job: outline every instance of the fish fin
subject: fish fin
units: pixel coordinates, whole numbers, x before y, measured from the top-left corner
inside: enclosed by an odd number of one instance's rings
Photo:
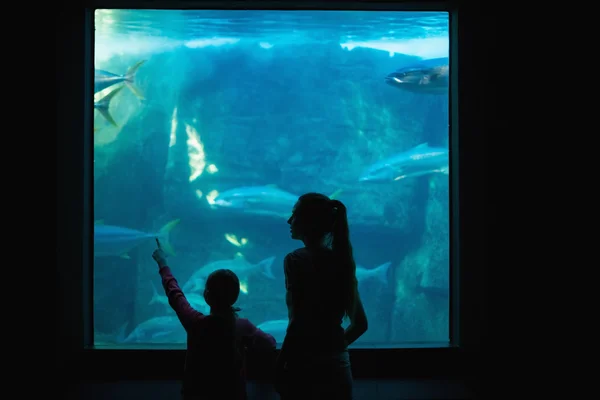
[[[151,283],[152,289],[153,292],[152,297],[148,304],[149,305],[151,305],[157,303],[159,299],[159,295],[154,284],[155,283]]]
[[[329,196],[332,200],[337,198],[343,191],[343,189],[338,189]]]
[[[116,339],[117,343],[123,343],[127,337],[125,333],[126,331],[126,329],[129,323],[128,322],[124,322],[120,327],[117,332]]]
[[[163,226],[160,230],[158,235],[161,239],[161,246],[165,251],[168,255],[174,256],[175,252],[169,240],[170,231],[180,222],[180,219],[176,219],[169,222]]]
[[[127,259],[128,259],[129,261],[130,257],[127,253],[124,253],[120,255],[120,258]]]
[[[99,220],[94,221],[94,224],[101,225],[105,224],[104,223],[104,220],[101,219]]]
[[[387,262],[385,263],[380,265],[375,268],[374,270],[379,281],[385,285],[387,286],[388,282],[388,280],[387,276],[389,268],[391,264],[391,262]]]
[[[144,100],[145,98],[142,93],[137,87],[134,82],[135,75],[140,66],[146,62],[146,60],[142,60],[130,67],[125,76],[125,83],[132,93],[141,100]]]
[[[116,94],[120,92],[123,88],[122,84],[121,86],[118,86],[103,97],[97,102],[97,104],[110,105],[111,100],[113,99]]]
[[[111,115],[108,109],[100,108],[95,109],[111,124],[114,126],[118,126],[116,122]]]
[[[103,106],[99,108],[96,108],[107,121],[113,125],[117,126],[109,111],[110,103],[114,96],[122,90],[123,86],[120,86],[113,90],[96,103]]]
[[[275,277],[272,272],[272,265],[274,261],[275,257],[276,256],[273,256],[260,261],[257,265],[258,268],[263,270],[262,272],[267,278],[271,279],[275,279]]]

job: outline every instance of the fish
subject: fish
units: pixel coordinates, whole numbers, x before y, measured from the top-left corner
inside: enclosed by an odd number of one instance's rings
[[[194,293],[183,294],[192,307],[198,311],[204,314],[210,314],[210,306],[206,302],[203,295],[198,294]],[[152,285],[153,295],[148,305],[158,304],[162,304],[168,307],[170,307],[169,301],[167,295],[160,295],[154,285]]]
[[[110,102],[115,95],[122,90],[123,87],[121,86],[110,92],[100,100],[94,103],[94,109],[98,111],[108,122],[117,127],[117,124],[109,112]],[[94,128],[94,132],[98,129]]]
[[[240,281],[241,291],[245,286],[245,280],[248,276],[256,271],[261,271],[263,275],[270,279],[275,279],[272,270],[272,266],[275,256],[269,257],[261,261],[256,264],[252,264],[245,259],[239,252],[233,259],[221,260],[208,263],[197,270],[188,280],[181,289],[185,292],[199,291],[203,290],[208,276],[213,272],[220,269],[229,269],[235,273]]]
[[[282,319],[280,320],[272,320],[266,321],[258,325],[257,328],[273,336],[277,343],[282,343],[285,337],[289,323],[289,319]]]
[[[376,267],[371,269],[367,269],[361,266],[357,265],[356,270],[356,277],[359,283],[370,279],[375,278],[385,285],[387,286],[388,282],[387,275],[389,267],[391,264],[391,262],[386,262]]]
[[[240,187],[228,190],[221,193],[214,198],[210,204],[213,209],[233,209],[245,213],[257,215],[262,215],[274,217],[288,218],[299,196],[283,190],[274,185],[265,185],[263,186],[250,186]]]
[[[144,97],[139,89],[135,86],[134,81],[135,75],[140,66],[145,63],[146,60],[141,60],[129,68],[125,75],[119,75],[103,70],[95,69],[94,86],[94,93],[97,93],[107,88],[117,84],[124,83],[136,97],[143,100]]]
[[[94,256],[98,257],[113,256],[125,258],[129,258],[128,252],[138,246],[145,242],[152,241],[156,238],[161,239],[161,246],[168,255],[175,255],[174,251],[169,241],[169,235],[171,231],[180,221],[180,219],[175,219],[163,226],[158,233],[148,233],[128,228],[118,226],[106,225],[99,221],[94,224]]]
[[[389,182],[401,180],[403,179],[437,173],[448,174],[449,172],[448,150],[440,147],[429,147],[428,143],[422,143],[404,152],[378,162],[368,167],[357,179],[361,182]]]
[[[397,70],[389,74],[385,78],[385,82],[389,85],[409,92],[427,94],[447,94],[449,85],[449,57],[442,57],[422,61]]]
[[[122,336],[118,338],[117,343],[184,343],[186,340],[186,332],[178,318],[175,316],[163,316],[149,319],[136,326],[134,330],[125,337]]]
[[[212,209],[225,209],[236,210],[245,213],[257,215],[261,215],[288,219],[296,202],[298,201],[299,196],[283,190],[272,184],[267,185],[239,187],[222,192],[213,199],[208,201]],[[342,191],[338,190],[329,197],[334,198]]]

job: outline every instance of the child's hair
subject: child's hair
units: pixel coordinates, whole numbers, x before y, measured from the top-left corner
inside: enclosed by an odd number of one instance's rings
[[[232,271],[228,269],[220,269],[211,273],[208,277],[205,285],[204,296],[207,303],[211,308],[211,312],[227,315],[230,311],[233,316],[237,316],[236,312],[241,309],[233,306],[239,297],[240,287],[240,283],[236,274]]]

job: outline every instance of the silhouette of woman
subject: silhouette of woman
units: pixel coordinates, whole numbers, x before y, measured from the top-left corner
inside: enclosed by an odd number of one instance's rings
[[[299,399],[352,400],[352,373],[347,347],[361,336],[368,328],[367,318],[357,288],[356,269],[349,234],[346,208],[343,203],[318,193],[308,193],[301,196],[296,204],[288,221],[292,238],[303,241],[304,247],[287,254],[284,260],[285,279],[289,324],[276,367],[276,389],[284,400]],[[350,325],[345,331],[342,327],[343,317],[349,317]]]

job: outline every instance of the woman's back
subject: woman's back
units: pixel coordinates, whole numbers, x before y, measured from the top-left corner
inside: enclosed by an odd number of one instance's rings
[[[341,268],[332,250],[323,247],[314,249],[304,248],[298,249],[287,255],[284,264],[287,291],[286,300],[288,308],[290,324],[287,333],[294,348],[302,348],[303,352],[335,353],[344,350],[344,331],[341,325],[345,313],[343,286],[340,281]]]

